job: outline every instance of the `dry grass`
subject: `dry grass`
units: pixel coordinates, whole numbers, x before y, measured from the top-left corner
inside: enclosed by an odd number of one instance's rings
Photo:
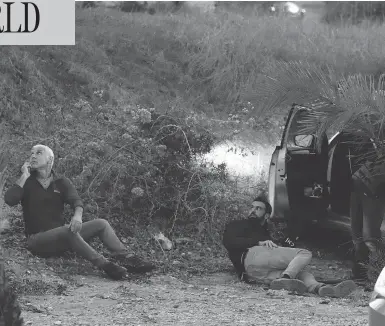
[[[382,44],[384,40],[384,27],[380,26],[352,27],[332,27],[310,19],[300,22],[281,18],[259,17],[251,17],[244,19],[234,14],[229,16],[226,20],[219,16],[212,20],[217,23],[214,27],[206,32],[206,37],[202,40],[200,51],[192,55],[191,63],[189,66],[191,75],[195,77],[195,82],[204,84],[206,96],[210,99],[215,100],[221,98],[227,101],[233,101],[241,99],[250,95],[264,73],[266,66],[271,72],[279,61],[305,61],[322,66],[329,65],[341,72],[349,74],[358,72],[372,74],[378,74],[383,70],[384,64]]]
[[[279,18],[244,16],[232,12],[208,14],[197,11],[183,11],[177,14],[161,13],[154,15],[140,13],[128,14],[113,9],[98,8],[84,10],[78,9],[76,20],[77,45],[73,47],[1,48],[0,70],[3,74],[0,90],[6,94],[6,105],[19,113],[15,117],[26,115],[23,109],[31,111],[35,106],[55,102],[63,102],[70,97],[82,95],[92,97],[95,90],[108,88],[108,101],[119,104],[137,102],[150,105],[162,105],[180,96],[185,103],[193,104],[197,107],[208,101],[215,104],[222,110],[227,110],[235,103],[246,100],[253,94],[254,101],[258,100],[253,91],[268,67],[270,72],[278,61],[306,61],[321,65],[329,65],[344,73],[365,73],[377,75],[382,72],[385,65],[383,49],[385,27],[372,25],[362,26],[333,27],[316,22],[320,18],[312,14],[302,22]]]

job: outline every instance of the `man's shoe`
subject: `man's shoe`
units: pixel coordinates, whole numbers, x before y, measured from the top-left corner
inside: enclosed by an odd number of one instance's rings
[[[281,290],[283,289],[292,292],[297,292],[298,294],[302,294],[306,292],[307,288],[305,284],[301,281],[297,279],[282,278],[278,278],[280,279],[273,280],[270,285],[270,289],[275,290]]]
[[[318,292],[320,296],[325,297],[341,298],[346,296],[353,292],[355,290],[356,290],[357,286],[354,281],[350,280],[346,280],[334,286],[330,285],[326,285],[321,287]]]
[[[126,268],[127,272],[133,273],[142,274],[149,272],[155,269],[155,265],[152,264],[146,261],[135,255],[129,257],[125,256],[121,257],[117,256],[115,258],[120,264]]]
[[[127,273],[127,272],[126,268],[123,267],[116,264],[112,262],[107,262],[101,266],[101,268],[111,279],[116,280],[121,280]]]

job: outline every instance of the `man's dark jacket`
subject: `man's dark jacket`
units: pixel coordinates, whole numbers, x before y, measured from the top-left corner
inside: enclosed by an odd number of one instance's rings
[[[230,260],[231,260],[237,272],[239,277],[241,277],[245,271],[243,263],[241,260],[243,254],[250,248],[257,245],[259,241],[270,240],[270,236],[268,231],[267,224],[261,225],[261,222],[256,218],[249,218],[247,219],[230,221],[226,226],[223,236],[223,243],[228,252]]]

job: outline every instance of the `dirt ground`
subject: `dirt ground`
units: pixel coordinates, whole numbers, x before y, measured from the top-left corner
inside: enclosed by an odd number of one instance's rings
[[[250,325],[310,325],[314,326],[343,325],[367,325],[367,307],[355,300],[355,295],[345,299],[326,299],[311,295],[302,296],[292,295],[284,291],[274,291],[239,283],[233,276],[226,273],[200,277],[194,277],[186,281],[166,275],[154,276],[145,281],[137,281],[113,282],[95,277],[75,277],[78,282],[59,295],[24,296],[21,301],[26,325],[138,325]]]
[[[339,299],[330,299],[308,294],[300,296],[286,291],[273,291],[264,286],[250,285],[239,282],[227,257],[220,253],[195,260],[194,255],[181,257],[181,251],[195,250],[187,245],[181,245],[169,254],[173,257],[167,264],[167,268],[159,267],[155,273],[147,276],[133,276],[124,281],[110,281],[87,261],[71,256],[45,259],[32,256],[23,246],[24,237],[22,225],[19,221],[0,237],[0,242],[4,255],[8,279],[18,296],[25,325],[62,325],[70,326],[83,325],[102,326],[123,325],[133,326],[154,325],[246,325],[276,326],[283,325],[325,326],[334,325],[343,326],[368,325],[368,303],[372,292],[359,288],[347,298]],[[339,236],[322,233],[318,231],[311,235],[312,243],[306,242],[299,245],[312,251],[313,259],[307,270],[312,272],[317,279],[334,279],[349,278],[350,264],[347,256],[341,253],[346,252],[346,248],[336,246],[330,239],[335,238],[341,243]],[[179,257],[180,263],[175,265],[175,257]],[[205,266],[210,259],[211,270]],[[197,266],[194,273],[190,266]]]
[[[24,277],[24,288],[19,300],[26,325],[101,325],[105,326],[120,325],[207,325],[259,325],[263,326],[296,325],[305,325],[320,326],[337,325],[341,326],[368,325],[368,313],[367,306],[370,294],[361,288],[347,298],[341,299],[330,299],[308,294],[300,296],[286,291],[272,291],[266,287],[241,283],[232,272],[230,264],[228,271],[198,276],[184,276],[176,271],[166,274],[159,272],[149,276],[136,276],[129,280],[121,281],[111,281],[91,269],[86,268],[89,263],[81,261],[73,261],[74,266],[79,263],[78,273],[74,267],[70,274],[58,270],[53,260],[44,260],[29,256],[24,260],[22,269],[19,264],[22,258],[7,261],[19,278]],[[349,262],[336,259],[331,255],[315,250],[315,256],[308,270],[313,272],[317,278],[331,278],[346,277],[349,272]]]

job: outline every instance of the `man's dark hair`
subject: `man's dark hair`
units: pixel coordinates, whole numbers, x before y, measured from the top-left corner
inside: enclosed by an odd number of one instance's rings
[[[256,197],[253,201],[254,202],[256,201],[264,203],[266,207],[266,212],[267,214],[271,214],[272,210],[272,208],[266,197],[262,196],[260,196]]]

